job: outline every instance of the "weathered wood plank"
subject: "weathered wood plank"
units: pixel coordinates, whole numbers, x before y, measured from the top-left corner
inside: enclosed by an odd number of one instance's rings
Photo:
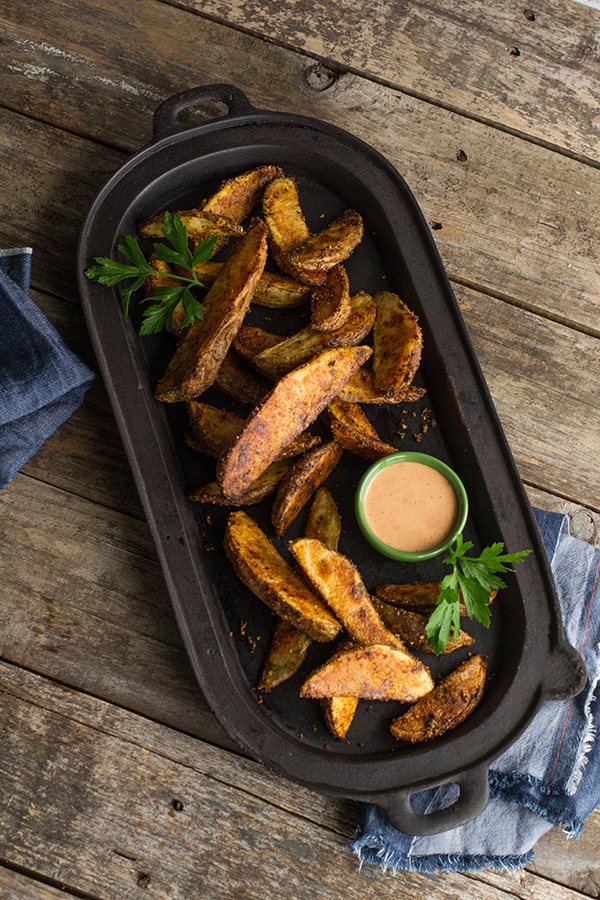
[[[600,12],[576,3],[545,0],[535,4],[533,18],[526,18],[522,5],[496,2],[463,4],[460,0],[407,3],[403,0],[387,0],[368,10],[352,1],[325,5],[317,0],[269,0],[258,4],[249,0],[178,0],[177,5],[272,39],[316,56],[344,70],[351,69],[417,96],[428,98],[460,113],[490,121],[599,161],[600,124],[596,113],[600,98],[597,76]]]
[[[13,865],[34,867],[42,875],[106,900],[132,897],[144,882],[157,898],[176,900],[198,895],[237,900],[264,897],[267,884],[271,896],[292,895],[299,900],[371,896],[404,900],[418,895],[443,900],[467,895],[474,900],[502,900],[510,896],[575,900],[576,892],[531,875],[525,892],[512,880],[499,876],[497,886],[450,873],[442,877],[400,872],[395,878],[370,865],[361,869],[345,843],[356,818],[346,801],[325,800],[305,789],[287,784],[258,765],[123,711],[117,716],[113,707],[1,663],[0,688],[6,699],[0,706],[1,729],[7,738],[0,747],[0,785],[7,800],[0,809],[0,856]]]
[[[347,128],[380,150],[405,176],[429,221],[440,226],[433,234],[452,278],[598,334],[598,290],[596,236],[599,227],[600,173],[597,169],[352,74],[343,75],[326,90],[310,88],[312,60],[153,0],[138,0],[134,19],[118,0],[107,0],[101,21],[93,3],[82,0],[46,0],[47,14],[42,22],[32,7],[10,0],[1,13],[12,63],[0,72],[0,94],[29,113],[132,151],[150,138],[150,118],[158,99],[195,84],[228,81],[242,88],[257,106],[301,112]],[[5,149],[8,218],[0,230],[0,242],[32,242],[39,254],[34,264],[37,287],[74,297],[73,280],[68,269],[79,224],[90,197],[123,159],[119,154],[5,115],[0,133]],[[49,236],[57,225],[59,200],[63,182],[69,190],[59,242],[50,258]],[[77,31],[69,26],[75,17],[79,24]],[[73,171],[81,158],[81,176]]]
[[[65,898],[72,898],[72,900],[82,900],[83,895],[78,893],[77,898],[62,884],[56,887],[46,884],[19,872],[8,869],[0,866],[0,900],[40,900],[65,900]]]

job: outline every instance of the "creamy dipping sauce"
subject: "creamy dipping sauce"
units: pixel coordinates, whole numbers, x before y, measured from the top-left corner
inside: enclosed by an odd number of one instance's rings
[[[456,523],[458,512],[458,503],[452,486],[440,472],[422,463],[405,461],[385,466],[376,474],[367,489],[364,501],[364,514],[367,523],[376,536],[388,546],[404,552],[418,552],[427,550],[435,546],[447,537]]]

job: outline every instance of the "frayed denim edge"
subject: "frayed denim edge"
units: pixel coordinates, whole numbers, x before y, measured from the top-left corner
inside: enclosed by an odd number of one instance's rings
[[[385,836],[369,835],[368,837],[358,838],[348,844],[360,861],[361,867],[364,862],[376,865],[385,871],[389,868],[396,872],[401,870],[425,873],[451,872],[470,872],[488,868],[504,871],[522,868],[533,860],[533,850],[521,855],[511,855],[500,857],[481,855],[465,856],[458,854],[451,855],[437,854],[425,856],[409,856],[388,846]]]
[[[491,769],[489,773],[490,793],[491,800],[498,799],[508,803],[522,806],[530,810],[553,825],[562,829],[563,833],[569,838],[578,838],[582,833],[584,821],[574,815],[567,815],[564,809],[555,808],[551,805],[542,805],[525,788],[533,788],[550,798],[559,799],[564,802],[568,797],[562,788],[543,782],[531,775],[506,775]]]

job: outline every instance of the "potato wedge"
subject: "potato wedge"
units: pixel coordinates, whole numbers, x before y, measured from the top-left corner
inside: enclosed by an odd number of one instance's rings
[[[352,209],[348,209],[325,229],[315,235],[311,236],[301,244],[287,250],[287,256],[293,268],[299,270],[304,277],[307,273],[317,273],[331,268],[347,259],[362,239],[363,233],[363,225],[362,218],[359,213]]]
[[[410,385],[420,364],[422,348],[422,332],[418,322],[418,318],[397,295],[391,292],[380,292],[373,296],[378,308],[373,333],[374,351],[373,358],[374,387],[378,392],[395,394]]]
[[[282,535],[315,492],[331,473],[341,458],[343,450],[335,440],[310,451],[300,458],[288,471],[279,484],[272,510],[271,520],[278,538]]]
[[[382,643],[340,650],[307,678],[300,691],[300,696],[313,698],[340,697],[354,697],[375,700],[396,700],[404,702],[414,702],[433,690],[434,684],[428,669],[405,649]]]
[[[253,363],[254,357],[263,351],[280,343],[284,338],[259,327],[250,325],[244,323],[240,327],[233,341],[233,345],[235,349],[243,359],[250,363]]]
[[[316,492],[311,507],[305,530],[304,537],[319,539],[328,549],[337,550],[341,531],[341,520],[335,500],[329,490],[322,485]]]
[[[278,460],[273,463],[261,474],[240,499],[233,503],[225,497],[217,482],[211,482],[189,493],[188,498],[194,502],[203,503],[209,503],[222,506],[250,506],[258,503],[275,492],[279,483],[289,470],[290,462],[285,460]]]
[[[321,705],[323,710],[325,722],[329,730],[334,737],[341,739],[345,738],[352,722],[358,705],[359,697],[331,697],[321,699]]]
[[[376,611],[358,570],[354,563],[347,557],[336,551],[331,550],[318,540],[307,538],[300,538],[290,543],[290,551],[311,583],[345,627],[355,641],[362,644],[387,644],[393,647],[403,647],[402,641],[385,627]]]
[[[265,165],[245,172],[223,182],[222,186],[204,203],[202,209],[204,213],[209,212],[225,218],[237,225],[241,224],[250,214],[256,205],[262,198],[267,185],[275,179],[283,176],[282,169],[274,165]]]
[[[429,643],[426,632],[427,617],[415,612],[385,603],[377,597],[371,597],[373,604],[384,624],[390,631],[400,637],[405,644],[418,651],[430,653],[434,652]],[[461,629],[457,637],[451,635],[442,654],[447,654],[459,648],[472,645],[475,640]]]
[[[255,595],[280,616],[317,641],[330,641],[339,633],[341,625],[325,604],[294,572],[255,522],[242,509],[231,513],[227,523],[224,546],[238,576]]]
[[[425,697],[420,700],[403,715],[393,721],[389,729],[395,738],[411,743],[424,742],[440,736],[461,723],[469,716],[482,698],[486,674],[486,659],[480,653],[468,659],[442,681]]]
[[[310,637],[285,619],[279,619],[275,626],[269,645],[267,655],[261,671],[258,689],[264,691],[269,691],[289,678],[299,669],[305,658],[308,648],[312,642]]]
[[[266,228],[263,223],[258,221],[239,242],[207,295],[205,316],[188,327],[155,392],[155,398],[163,402],[173,402],[194,399],[214,382],[233,338],[249,306],[255,285],[263,270],[266,259]]]
[[[339,328],[348,319],[352,308],[351,304],[348,277],[343,266],[339,264],[332,267],[327,273],[325,281],[320,285],[314,287],[311,294],[311,326],[318,331],[329,332]]]
[[[239,499],[267,466],[278,457],[284,448],[304,431],[307,426],[316,419],[328,402],[335,396],[346,381],[371,354],[371,347],[360,346],[326,351],[283,377],[261,403],[256,406],[248,418],[245,427],[233,446],[218,462],[217,478],[226,496],[233,500]]]
[[[245,361],[230,347],[221,364],[213,385],[223,393],[243,403],[247,403],[255,406],[266,394],[270,388],[268,381],[251,369]]]
[[[353,297],[351,303],[351,314],[338,329],[328,332],[319,332],[310,325],[294,335],[277,343],[254,356],[253,363],[258,369],[273,379],[277,379],[325,350],[341,347],[349,347],[358,345],[372,329],[375,315],[375,306],[371,296],[362,291]]]
[[[412,385],[397,393],[383,393],[375,389],[373,371],[361,368],[347,383],[340,392],[339,398],[345,401],[359,403],[380,405],[387,404],[401,404],[415,402],[425,395],[426,389]]]
[[[309,237],[309,232],[299,202],[297,184],[294,178],[281,177],[271,182],[265,190],[263,197],[263,213],[269,232],[269,241],[271,249],[276,252],[287,253],[304,243]]]
[[[191,429],[197,441],[205,448],[202,452],[218,457],[227,451],[233,444],[245,426],[245,419],[228,412],[198,401],[188,401],[187,406]],[[305,453],[320,445],[321,440],[319,436],[304,432],[282,450],[279,459],[285,459]]]
[[[205,212],[201,209],[186,210],[175,212],[182,220],[187,229],[188,237],[194,239],[201,239],[211,236],[240,236],[244,234],[244,229],[225,218],[210,212]],[[162,227],[164,222],[165,214],[164,212],[141,223],[137,228],[143,237],[163,238]]]
[[[271,308],[292,308],[302,305],[310,300],[311,288],[290,277],[275,273],[264,271],[257,284],[253,295],[252,302],[258,305]],[[211,260],[194,266],[194,272],[207,288],[213,285],[225,262]],[[175,273],[186,276],[187,270],[180,266],[174,266]]]
[[[374,461],[397,451],[395,447],[382,441],[361,407],[357,404],[341,401],[338,396],[327,406],[327,413],[332,433],[335,439],[343,448],[368,461]]]
[[[156,274],[149,275],[144,282],[144,290],[145,298],[148,299],[155,289],[161,287],[179,287],[181,283],[178,279],[171,277],[174,271],[168,263],[158,259],[155,252],[152,252],[148,259],[149,266],[156,270]],[[173,312],[173,333],[175,337],[181,337],[185,313],[182,305],[180,302]]]
[[[405,609],[425,614],[431,613],[436,605],[440,590],[439,582],[429,583],[417,583],[402,584],[384,584],[376,587],[376,595],[386,603],[403,607]],[[461,601],[460,608],[460,615],[464,617],[467,613],[464,605]],[[490,593],[490,603],[494,599],[498,591],[493,589]]]

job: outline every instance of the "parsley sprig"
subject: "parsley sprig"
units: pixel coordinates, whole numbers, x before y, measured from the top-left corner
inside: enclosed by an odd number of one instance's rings
[[[507,587],[497,573],[514,571],[512,564],[518,563],[532,551],[528,550],[503,555],[504,543],[496,543],[484,549],[478,558],[465,555],[474,546],[472,542],[463,542],[461,533],[443,562],[452,566],[452,572],[445,576],[440,584],[440,592],[435,609],[428,620],[426,631],[429,643],[436,654],[441,653],[446,647],[452,630],[457,637],[460,627],[460,603],[462,598],[468,615],[488,628],[490,620],[489,604],[491,591]]]
[[[155,301],[153,305],[144,310],[140,334],[144,335],[159,332],[164,328],[171,333],[174,327],[173,314],[180,302],[186,315],[181,326],[186,326],[203,317],[204,308],[191,292],[192,287],[206,287],[195,274],[194,267],[209,260],[218,237],[210,237],[199,241],[193,252],[189,247],[187,229],[180,216],[175,213],[166,212],[162,226],[162,233],[172,246],[155,242],[153,246],[157,259],[172,265],[178,265],[189,272],[189,276],[170,274],[168,278],[183,282],[182,284],[155,288],[142,302]],[[130,264],[119,262],[106,257],[95,258],[96,265],[86,270],[85,275],[91,280],[107,286],[113,286],[127,279],[133,279],[132,283],[122,291],[122,305],[124,313],[128,314],[132,294],[142,286],[148,276],[157,275],[157,270],[149,265],[136,241],[130,235],[121,235],[118,242],[118,249],[128,259]]]

